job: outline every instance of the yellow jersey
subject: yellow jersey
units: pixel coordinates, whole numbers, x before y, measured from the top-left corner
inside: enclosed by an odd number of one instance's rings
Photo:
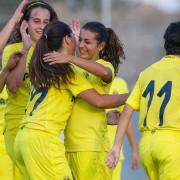
[[[66,151],[70,152],[85,151],[101,151],[105,149],[104,145],[104,141],[107,141],[105,134],[107,133],[107,129],[106,114],[104,109],[97,108],[91,105],[82,99],[80,98],[76,98],[75,101],[73,108],[72,113],[68,121],[65,131],[65,141]],[[100,94],[106,94],[109,92],[110,84],[105,83],[101,78],[88,72],[87,71],[77,67],[76,71],[86,78]],[[101,64],[106,67],[110,68],[112,72],[114,79],[114,69],[111,63],[107,62],[102,59],[95,61],[100,64]]]
[[[109,94],[119,94],[128,93],[128,88],[127,84],[123,79],[119,77],[115,77],[111,85],[110,89]],[[108,125],[108,137],[110,141],[111,146],[113,145],[116,131],[117,127],[116,125]],[[112,111],[113,110],[117,110],[121,112],[123,110],[124,106],[119,106],[119,107],[111,109],[107,109],[106,112]],[[122,151],[121,150],[120,157],[121,160],[124,159],[124,156]]]
[[[92,89],[92,86],[83,78],[79,75],[78,74],[73,78],[72,78],[71,82],[66,85],[62,85],[60,89],[60,90],[52,86],[52,87],[47,90],[46,88],[42,87],[38,89],[32,89],[30,94],[30,98],[26,109],[26,115],[23,119],[20,124],[20,128],[25,127],[23,126],[33,129],[35,129],[43,131],[57,135],[61,135],[60,134],[65,127],[68,119],[71,113],[74,101],[74,98],[80,93],[86,90],[91,89]]]
[[[164,57],[159,61],[153,64],[142,72],[141,72],[138,80],[130,96],[127,101],[127,105],[128,104],[135,110],[140,111],[138,127],[140,131],[159,129],[180,130],[180,83],[179,84],[180,76],[180,58],[173,55],[169,55]]]
[[[4,118],[4,113],[7,101],[8,96],[7,93],[6,89],[4,88],[2,92],[0,94],[0,134],[4,133],[3,132]]]
[[[33,52],[33,48],[31,48],[28,53],[26,65],[26,68],[23,81],[20,86],[17,92],[15,93],[11,93],[11,92],[7,90],[8,94],[8,100],[5,112],[5,127],[9,129],[13,129],[18,127],[19,122],[22,118],[25,113],[25,107],[27,103],[28,100],[30,87],[29,72],[28,66]],[[2,55],[2,61],[3,67],[5,66],[9,59],[11,55],[15,52],[21,51],[23,48],[23,44],[21,41],[20,43],[16,43],[8,45],[5,48]],[[17,121],[18,118],[18,123]]]

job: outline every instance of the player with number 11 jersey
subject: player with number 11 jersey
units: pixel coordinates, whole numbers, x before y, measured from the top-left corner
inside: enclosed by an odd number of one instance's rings
[[[172,55],[167,55],[159,61],[151,66],[141,73],[133,91],[126,103],[131,106],[135,110],[140,110],[138,129],[142,132],[142,137],[140,143],[140,155],[142,163],[147,173],[151,180],[161,179],[159,180],[179,179],[180,175],[179,171],[180,159],[179,153],[180,147],[180,98],[179,94],[180,90],[180,57]]]
[[[150,180],[180,180],[180,173],[179,169],[180,165],[180,97],[180,22],[174,22],[169,25],[165,32],[164,37],[165,42],[164,45],[166,55],[159,61],[153,64],[140,73],[139,78],[131,94],[126,103],[124,110],[121,115],[119,122],[114,144],[107,158],[107,165],[111,167],[115,166],[117,162],[118,156],[117,152],[119,152],[121,146],[124,133],[134,110],[140,111],[138,128],[142,133],[142,137],[139,145],[141,161]]]
[[[132,93],[128,99],[127,104],[132,105],[133,109],[137,110],[141,109],[140,114],[138,127],[141,132],[148,130],[163,129],[167,129],[180,130],[179,114],[175,112],[177,112],[178,107],[180,107],[179,95],[180,87],[179,79],[180,67],[180,58],[176,56],[169,55],[164,57],[161,61],[159,61],[151,66],[141,73],[138,80]]]

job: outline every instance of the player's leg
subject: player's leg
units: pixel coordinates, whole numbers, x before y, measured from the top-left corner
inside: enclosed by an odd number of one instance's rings
[[[6,149],[6,151],[8,155],[12,162],[12,165],[13,177],[15,180],[19,180],[21,177],[20,173],[18,169],[15,164],[14,148],[14,143],[17,132],[17,129],[12,130],[8,130],[6,129],[4,133],[4,142]]]
[[[72,180],[72,175],[65,156],[65,151],[64,144],[60,141],[58,136],[52,135],[52,134],[36,130],[29,129],[25,127],[22,131],[21,138],[21,145],[20,149],[21,153],[23,159],[28,173],[31,180],[42,179],[40,180],[45,180],[49,179],[58,180],[62,179],[63,180]]]
[[[159,180],[171,180],[180,179],[180,169],[179,171],[180,163],[180,132],[176,131],[162,130],[160,131],[156,131],[154,139],[153,152],[152,156],[153,154],[154,159],[156,159],[156,163],[158,168],[158,174]]]
[[[152,141],[153,141],[151,132],[147,131],[149,132],[146,132],[142,133],[142,137],[140,141],[139,146],[140,159],[143,166],[146,172],[146,173],[150,180],[158,180],[158,174],[156,165],[153,160],[152,155]]]
[[[6,180],[12,180],[13,178],[13,163],[9,156],[8,155],[6,151],[4,143],[4,139],[3,135],[0,134],[0,168],[1,166],[0,171],[0,175],[1,179]]]
[[[15,139],[14,146],[14,150],[16,162],[16,164],[21,174],[22,179],[25,180],[30,180],[30,178],[27,172],[27,169],[26,169],[24,161],[22,157],[21,150],[21,146],[22,130],[20,129]]]
[[[73,176],[75,180],[98,180],[107,180],[111,179],[111,172],[112,172],[105,164],[105,157],[107,157],[107,153],[103,152],[96,152],[90,151],[92,152],[68,152],[67,155],[68,162],[72,172]]]

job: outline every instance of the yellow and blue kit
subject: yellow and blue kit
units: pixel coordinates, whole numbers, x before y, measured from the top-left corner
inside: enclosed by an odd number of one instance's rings
[[[95,180],[100,177],[104,180],[111,178],[111,172],[106,166],[104,162],[108,151],[110,146],[107,135],[107,130],[106,113],[104,109],[97,108],[91,105],[82,99],[80,98],[76,98],[73,108],[72,113],[68,121],[65,131],[65,145],[67,153],[67,157],[74,177],[79,180],[90,180],[94,179]],[[76,70],[91,83],[98,93],[105,94],[109,93],[110,83],[105,83],[101,78],[78,67],[77,66]],[[114,69],[112,64],[102,59],[96,60],[96,62],[110,69],[112,72],[113,79],[114,77]]]
[[[56,180],[65,179],[72,179],[71,172],[67,161],[65,155],[65,151],[64,144],[59,137],[65,128],[69,117],[71,113],[74,102],[74,97],[78,96],[82,92],[89,89],[92,89],[92,86],[83,78],[79,75],[76,74],[69,84],[65,85],[61,84],[60,90],[54,87],[52,87],[47,90],[46,88],[42,87],[38,89],[33,89],[31,92],[30,98],[27,106],[26,115],[20,124],[20,128],[15,141],[15,150],[16,160],[19,168],[24,178],[45,180],[50,179]]]
[[[13,148],[14,144],[14,140],[17,133],[19,124],[25,114],[25,107],[26,107],[29,95],[30,86],[29,73],[28,65],[32,55],[33,49],[34,48],[31,48],[28,53],[26,65],[26,69],[25,71],[24,78],[17,92],[13,93],[7,90],[8,94],[8,101],[6,106],[4,118],[5,120],[5,128],[4,133],[6,148],[8,153],[12,160],[14,160],[14,153]],[[23,44],[21,41],[20,43],[16,43],[8,45],[5,48],[2,55],[2,59],[3,67],[4,67],[13,53],[20,51],[23,49]]]
[[[180,121],[180,85],[179,81],[180,77],[180,57],[172,55],[167,55],[157,62],[153,64],[142,72],[141,72],[138,80],[127,102],[134,110],[140,111],[138,127],[142,134],[140,145],[140,155],[142,163],[148,175],[151,180],[159,180],[180,179],[180,173],[179,169],[180,165]]]

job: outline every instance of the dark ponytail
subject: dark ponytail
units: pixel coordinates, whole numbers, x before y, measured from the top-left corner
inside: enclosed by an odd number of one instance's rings
[[[98,22],[88,22],[81,28],[87,30],[88,30],[95,33],[96,40],[100,43],[104,42],[105,44],[104,48],[100,51],[99,56],[99,58],[101,58],[111,63],[113,66],[115,70],[115,75],[118,71],[118,67],[120,63],[122,63],[121,59],[125,59],[125,55],[124,51],[123,46],[117,35],[115,33],[111,28],[106,28],[102,23]]]
[[[35,88],[44,87],[49,88],[53,86],[59,89],[62,82],[63,83],[65,84],[70,82],[70,78],[75,75],[74,74],[71,65],[67,63],[50,65],[47,63],[43,61],[44,54],[47,53],[61,49],[63,44],[63,38],[66,36],[70,36],[71,32],[71,31],[70,27],[66,24],[62,22],[58,21],[54,21],[56,22],[49,23],[45,28],[41,37],[38,41],[35,47],[35,48],[30,64],[30,79],[32,84]]]
[[[118,67],[121,62],[122,64],[121,58],[124,59],[125,59],[125,55],[122,43],[121,42],[115,33],[111,28],[105,28],[107,29],[108,37],[106,41],[105,47],[100,51],[100,53],[99,57],[103,59],[105,59],[110,62],[111,62],[115,70],[115,74],[117,74],[118,70]]]

